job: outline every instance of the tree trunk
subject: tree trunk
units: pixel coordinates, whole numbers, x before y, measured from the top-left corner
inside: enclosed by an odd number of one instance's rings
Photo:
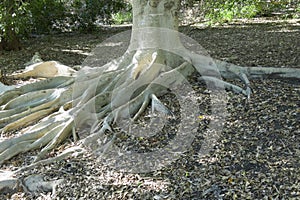
[[[178,29],[178,17],[180,1],[178,0],[160,0],[162,1],[154,0],[145,1],[133,0],[133,30],[130,44],[132,48],[168,48],[177,48],[182,46],[179,38]]]

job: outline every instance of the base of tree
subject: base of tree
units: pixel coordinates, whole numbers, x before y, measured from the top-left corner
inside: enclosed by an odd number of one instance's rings
[[[75,76],[62,76],[58,73],[47,79],[6,91],[0,95],[0,127],[2,133],[11,132],[21,130],[21,135],[0,142],[0,164],[19,154],[43,147],[32,164],[13,172],[9,176],[0,181],[0,191],[12,190],[22,182],[24,188],[30,188],[29,182],[16,178],[17,174],[26,169],[39,165],[54,162],[72,155],[83,153],[86,147],[92,149],[100,136],[106,131],[113,131],[111,126],[120,120],[129,119],[133,121],[139,118],[151,102],[152,109],[167,115],[171,113],[158,98],[169,88],[175,87],[185,81],[187,77],[196,71],[199,71],[199,79],[218,88],[228,89],[244,95],[249,99],[251,95],[250,83],[249,78],[287,78],[300,79],[300,70],[291,68],[244,68],[229,63],[218,61],[213,62],[211,58],[189,52],[186,50],[174,53],[155,49],[148,49],[127,53],[116,61],[99,68],[84,68]],[[73,134],[74,140],[78,139],[78,133],[87,130],[89,135],[79,141],[80,147],[67,150],[57,157],[47,159],[47,154]],[[51,191],[59,182],[43,182],[40,176],[30,177],[38,183],[37,188],[44,188]],[[228,79],[239,79],[245,84],[243,88],[222,80],[222,77]],[[54,65],[49,62],[44,62],[51,69],[60,69],[59,65]],[[32,67],[30,74],[34,74],[36,68]],[[13,77],[22,78],[22,74]],[[30,73],[26,71],[24,75]]]

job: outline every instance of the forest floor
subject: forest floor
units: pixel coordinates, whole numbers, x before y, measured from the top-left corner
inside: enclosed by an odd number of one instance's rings
[[[42,174],[49,179],[65,178],[64,184],[59,185],[54,196],[50,193],[29,194],[21,191],[12,195],[0,194],[0,199],[157,199],[300,199],[300,81],[286,80],[263,80],[251,80],[253,93],[248,106],[244,106],[245,97],[228,92],[227,115],[222,132],[210,153],[202,158],[200,154],[200,148],[203,141],[203,130],[210,119],[199,118],[199,129],[191,146],[179,159],[157,171],[143,174],[123,173],[115,171],[108,166],[96,160],[94,155],[85,155],[44,166],[24,172],[24,177],[30,174]],[[275,21],[264,19],[237,21],[226,25],[213,27],[197,26],[182,28],[182,32],[194,39],[214,58],[244,66],[279,67],[291,67],[300,68],[300,20]],[[66,34],[37,36],[24,42],[23,50],[15,52],[0,52],[0,68],[2,72],[9,73],[23,68],[24,64],[29,61],[35,52],[39,52],[43,60],[55,60],[69,66],[80,65],[95,46],[107,38],[126,29],[119,30],[115,28],[111,30],[104,30],[94,34]],[[210,114],[209,93],[197,82],[196,73],[191,79],[191,84],[196,91],[203,116]],[[27,163],[36,152],[30,152],[14,158],[2,165],[0,170],[14,170]],[[67,147],[75,145],[70,139],[51,154],[55,155]],[[161,100],[173,109],[173,101],[167,96]],[[170,135],[165,133],[167,140]],[[130,141],[140,143],[141,141]]]

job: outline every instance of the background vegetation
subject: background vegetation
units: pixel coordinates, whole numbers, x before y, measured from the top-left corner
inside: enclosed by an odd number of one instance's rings
[[[20,47],[18,39],[26,37],[33,34],[38,34],[63,32],[78,31],[89,32],[96,29],[97,25],[114,23],[113,19],[117,23],[125,23],[124,19],[127,14],[122,17],[124,13],[131,13],[131,7],[129,3],[123,0],[29,0],[2,0],[0,3],[0,49],[12,50]]]
[[[184,2],[185,8],[192,9],[194,17],[196,17],[201,21],[206,21],[210,24],[217,23],[222,23],[230,21],[237,18],[247,18],[245,19],[256,17],[268,17],[291,18],[299,18],[300,8],[300,0],[197,0],[199,1],[191,0],[186,0],[182,2]]]
[[[124,0],[2,0],[0,3],[0,49],[13,50],[22,48],[18,40],[33,34],[38,34],[76,31],[89,32],[96,30],[99,25],[130,23],[132,18],[131,11],[131,4]],[[182,16],[188,24],[203,21],[209,24],[228,22],[236,18],[246,18],[274,16],[279,16],[285,18],[300,18],[300,4],[298,0],[183,0]]]

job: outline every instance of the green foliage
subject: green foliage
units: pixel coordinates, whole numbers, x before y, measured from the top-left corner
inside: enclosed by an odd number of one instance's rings
[[[12,37],[11,33],[13,33],[19,35],[24,35],[28,33],[30,29],[30,27],[28,31],[28,26],[29,26],[28,22],[29,18],[28,16],[27,9],[28,3],[24,3],[23,1],[17,1],[5,0],[1,2],[0,3],[0,42],[4,40],[9,41]]]
[[[293,14],[293,18],[300,18],[300,4],[299,2],[295,10],[296,11],[294,15]]]
[[[206,12],[205,17],[212,21],[213,22],[225,22],[230,21],[235,18],[250,18],[256,16],[261,10],[260,6],[260,2],[255,0],[240,0],[236,1],[230,0],[217,0],[219,1],[208,2],[205,4],[206,8]]]
[[[295,8],[295,4],[299,5],[298,0],[205,0],[207,1],[201,0],[184,0],[183,6],[184,5],[191,8],[192,7],[198,6],[198,15],[200,15],[207,19],[211,23],[217,22],[222,23],[230,21],[237,18],[242,18],[265,17],[272,16],[276,13],[281,14],[278,16],[283,17],[290,15],[289,10],[293,10],[293,13],[297,15],[297,10],[293,8]]]
[[[34,32],[38,33],[42,33],[49,32],[52,30],[54,24],[59,21],[63,19],[64,19],[66,10],[65,6],[63,2],[64,1],[56,0],[31,0],[29,5],[28,7],[28,11],[30,14],[32,28],[33,28]]]
[[[8,41],[12,38],[19,38],[27,35],[31,33],[41,34],[42,33],[48,33],[54,31],[71,31],[75,30],[88,31],[94,30],[97,24],[106,24],[114,22],[118,23],[122,23],[131,19],[131,14],[129,14],[131,7],[129,3],[123,0],[0,0],[0,50],[1,48],[1,41]]]
[[[112,14],[112,20],[114,24],[118,24],[118,25],[130,22],[132,21],[132,15],[131,11],[126,11],[128,12],[123,11],[119,11],[121,12],[118,12],[114,14]]]
[[[87,32],[95,30],[98,24],[106,24],[111,22],[112,18],[112,14],[124,9],[129,6],[122,0],[33,0],[30,4],[30,11],[32,15],[33,24],[37,33],[48,32],[52,30],[67,31],[78,30],[82,31]]]
[[[126,9],[126,8],[130,7],[129,4],[122,0],[101,0],[103,1],[97,0],[72,0],[71,4],[70,5],[69,19],[74,26],[75,28],[76,26],[81,30],[86,31],[90,31],[94,29],[95,29],[97,23],[100,24],[107,24],[112,23],[113,19],[112,18],[113,14],[114,14]]]

